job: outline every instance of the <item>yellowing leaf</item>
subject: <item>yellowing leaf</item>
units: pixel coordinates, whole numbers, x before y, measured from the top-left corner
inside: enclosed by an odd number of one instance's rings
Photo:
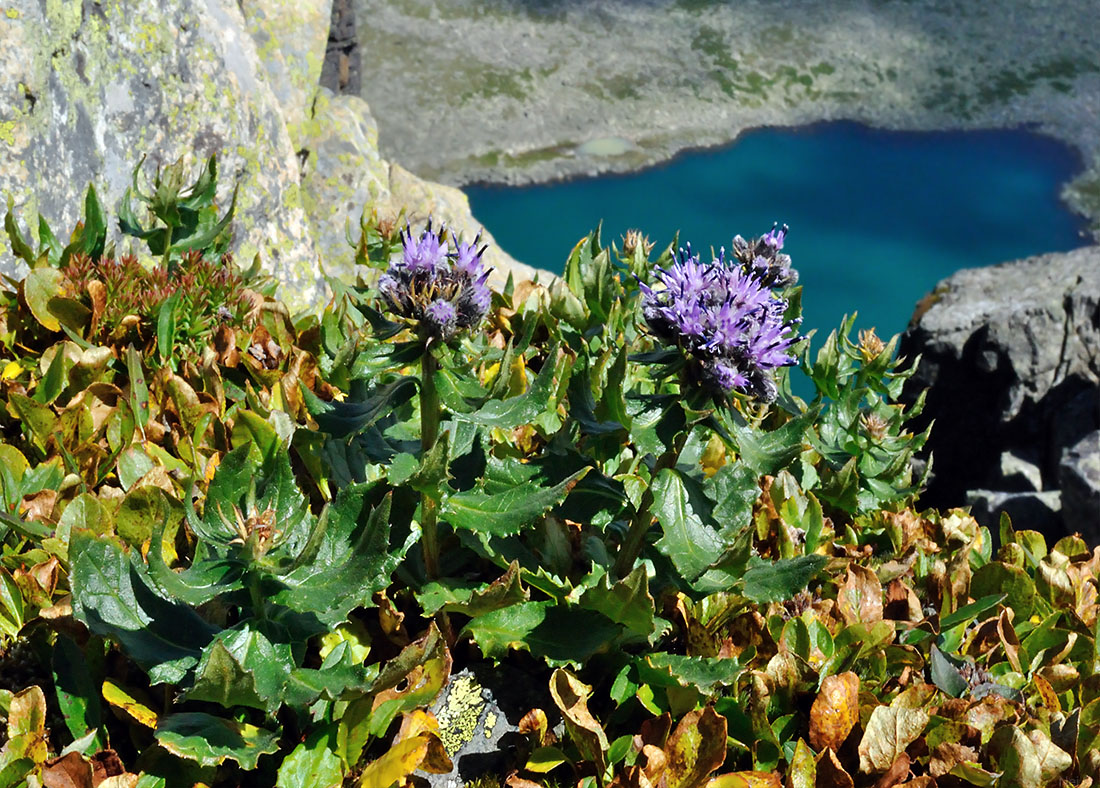
[[[811,708],[810,715],[810,744],[819,751],[827,747],[838,750],[858,720],[859,716],[858,696],[860,683],[857,675],[851,671],[842,674],[827,676],[822,682],[821,689]]]
[[[998,769],[1002,774],[1000,785],[1013,786],[1013,788],[1038,788],[1042,783],[1042,767],[1034,743],[1015,726],[1007,725],[996,730],[988,743],[988,749]]]
[[[150,708],[135,697],[130,690],[109,679],[103,683],[102,690],[103,699],[112,706],[119,709],[136,722],[148,728],[155,729],[158,721],[157,714]]]
[[[879,706],[873,710],[858,748],[860,759],[860,770],[865,773],[879,773],[887,771],[898,757],[923,731],[929,720],[928,714],[924,710]]]
[[[555,670],[550,679],[550,693],[555,703],[561,711],[569,734],[584,758],[596,764],[598,773],[602,774],[606,768],[606,755],[609,745],[606,735],[601,725],[591,714],[587,707],[587,700],[591,693],[591,687],[582,683],[568,671],[559,668]]]
[[[665,779],[668,788],[695,788],[702,785],[707,776],[721,766],[726,755],[727,720],[709,707],[690,712],[684,716],[671,734],[664,748],[667,759]]]
[[[837,593],[837,606],[848,624],[859,623],[869,624],[883,619],[883,593],[881,584],[875,572],[868,568],[852,563],[848,568],[847,578]]]
[[[529,771],[541,774],[549,772],[558,766],[566,762],[566,757],[559,748],[550,746],[537,748],[533,751],[529,757],[525,767]]]
[[[800,738],[796,744],[794,752],[787,775],[787,788],[814,788],[816,784],[816,765],[813,752],[805,740]]]
[[[17,361],[9,361],[5,366],[2,373],[0,373],[0,378],[7,380],[13,379],[19,376],[22,372],[23,368]]]
[[[363,771],[359,784],[360,788],[390,788],[404,779],[418,769],[426,754],[429,746],[428,735],[422,734],[400,742],[390,748],[388,752],[368,765]]]
[[[746,771],[725,774],[714,778],[706,783],[706,788],[782,788],[782,783],[778,774],[773,772]]]

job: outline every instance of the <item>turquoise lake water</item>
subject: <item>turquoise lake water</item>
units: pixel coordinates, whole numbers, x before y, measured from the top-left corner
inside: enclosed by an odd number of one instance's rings
[[[905,329],[917,301],[953,271],[1084,245],[1084,222],[1058,199],[1059,188],[1080,170],[1075,152],[1051,139],[1022,131],[936,132],[887,132],[851,123],[828,123],[797,129],[760,129],[745,134],[727,148],[686,153],[663,165],[627,175],[612,175],[524,187],[474,186],[466,188],[474,214],[515,259],[559,273],[572,246],[603,219],[603,243],[618,242],[628,228],[641,228],[659,248],[669,244],[677,231],[698,250],[728,246],[733,235],[755,236],[767,231],[775,220],[791,225],[786,246],[803,285],[804,329],[820,328],[814,348],[847,312],[859,311],[857,328],[874,326],[884,339]]]

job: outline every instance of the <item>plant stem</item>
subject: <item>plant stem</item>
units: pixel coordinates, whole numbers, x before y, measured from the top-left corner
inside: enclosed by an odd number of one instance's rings
[[[652,484],[661,470],[674,467],[686,442],[689,431],[685,430],[674,439],[673,446],[666,450],[658,459],[653,468],[650,485],[646,488],[637,511],[631,522],[627,535],[621,547],[613,568],[613,574],[619,578],[625,577],[633,568],[635,562],[641,552],[646,535],[653,521],[651,510],[654,500],[651,490]]]
[[[434,375],[437,368],[437,363],[430,348],[426,347],[421,359],[420,413],[421,417],[421,444],[422,456],[426,456],[434,446],[438,435],[440,417],[438,393],[435,386]],[[436,500],[427,493],[423,493],[421,503],[421,541],[425,571],[429,579],[437,578],[439,569],[438,564],[439,551],[437,521],[438,512]]]

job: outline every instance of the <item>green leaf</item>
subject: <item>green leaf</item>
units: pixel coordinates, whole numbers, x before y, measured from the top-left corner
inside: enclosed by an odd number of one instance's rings
[[[570,664],[581,664],[595,654],[609,651],[621,632],[621,628],[602,615],[591,610],[565,605],[556,605],[551,601],[521,603],[487,613],[470,621],[462,632],[471,636],[486,657],[497,659],[504,657],[510,649],[527,650],[536,656],[544,657],[551,665]]]
[[[557,388],[565,382],[570,366],[568,355],[560,354],[558,342],[551,345],[546,354],[547,360],[527,391],[520,395],[502,400],[491,400],[475,413],[453,413],[453,419],[472,422],[483,426],[507,429],[530,423],[547,408],[551,396]]]
[[[70,545],[72,594],[74,615],[86,624],[93,633],[116,640],[129,657],[148,671],[151,683],[178,683],[197,662],[202,648],[211,640],[214,630],[189,607],[173,603],[159,596],[148,583],[143,563],[129,558],[117,544],[107,538],[98,538],[85,531],[77,531],[72,536]]]
[[[473,490],[451,494],[443,499],[441,514],[454,528],[499,536],[505,536],[518,533],[520,529],[563,501],[575,484],[588,472],[589,468],[582,468],[554,486],[544,487],[534,482],[525,482],[500,493],[488,494],[481,490]]]
[[[631,634],[648,642],[655,630],[654,612],[655,602],[648,589],[648,579],[645,566],[638,566],[624,578],[612,585],[608,575],[603,575],[597,584],[584,592],[579,601],[581,607],[599,612],[613,622],[621,625]]]
[[[148,422],[150,412],[148,387],[145,380],[144,370],[141,359],[133,345],[127,347],[126,358],[127,372],[129,380],[129,393],[130,405],[134,414],[137,425],[142,429]]]
[[[425,615],[432,615],[441,610],[450,613],[455,612],[474,617],[505,607],[527,601],[530,596],[520,581],[520,570],[518,561],[513,561],[504,575],[492,582],[473,588],[454,587],[450,582],[431,582],[415,595]]]
[[[33,267],[36,261],[36,256],[34,251],[23,237],[18,227],[15,217],[13,197],[9,194],[7,204],[8,208],[5,218],[4,226],[8,236],[12,252],[15,256],[24,260],[28,266]]]
[[[40,404],[49,405],[59,396],[64,389],[67,382],[66,377],[68,364],[63,345],[57,345],[55,354],[49,366],[45,375],[39,382],[33,393],[33,399]]]
[[[124,490],[130,490],[132,486],[156,466],[152,459],[138,446],[132,446],[120,453],[117,465],[117,471],[119,480]]]
[[[343,771],[340,759],[328,746],[328,736],[318,732],[297,746],[284,760],[279,769],[275,788],[339,788],[343,782]]]
[[[29,432],[35,446],[44,452],[50,441],[55,438],[58,418],[51,408],[13,390],[8,396],[8,405]]]
[[[407,401],[417,392],[417,379],[413,377],[402,377],[375,389],[367,398],[358,401],[348,400],[341,402],[325,402],[303,389],[307,408],[316,420],[321,431],[326,432],[338,439],[362,431],[403,403]]]
[[[150,579],[164,594],[194,606],[205,604],[223,593],[242,588],[242,566],[237,560],[207,557],[197,559],[185,570],[177,572],[168,567],[163,556],[163,545],[168,516],[166,511],[165,517],[154,525],[148,557],[149,565],[148,570]]]
[[[1007,597],[1006,605],[1015,611],[1017,620],[1025,620],[1031,616],[1034,611],[1037,596],[1035,582],[1022,568],[998,562],[991,562],[976,570],[970,583],[970,595],[979,599],[999,594]]]
[[[66,725],[74,739],[78,739],[90,731],[95,731],[103,724],[99,687],[91,673],[89,662],[77,644],[68,636],[59,636],[54,644],[52,656],[52,668],[58,704]]]
[[[998,605],[1007,598],[1005,594],[993,594],[977,600],[960,608],[953,613],[940,620],[940,631],[950,629],[961,623],[975,620],[982,614]]]
[[[789,559],[782,559],[753,566],[745,573],[743,595],[757,604],[786,601],[808,586],[809,582],[824,566],[827,561],[825,556],[813,554]]]
[[[969,685],[956,666],[934,643],[931,647],[930,666],[931,677],[934,684],[949,696],[959,698],[969,689]]]
[[[55,332],[60,330],[59,320],[50,312],[49,303],[52,298],[62,295],[62,287],[63,275],[59,270],[52,268],[36,268],[29,271],[23,282],[23,293],[28,306],[35,319],[48,330]]]
[[[280,706],[282,689],[294,666],[289,646],[273,644],[266,636],[246,622],[237,628],[220,633],[204,650],[195,674],[194,685],[185,693],[188,699],[217,703],[226,708],[246,706],[274,713]]]
[[[780,470],[790,464],[802,451],[805,434],[813,425],[820,411],[820,407],[812,409],[788,422],[776,430],[766,432],[746,426],[734,424],[732,429],[736,444],[740,453],[740,460],[759,475],[774,475]]]
[[[375,509],[370,509],[366,496],[372,485],[355,485],[342,489],[321,519],[318,535],[306,549],[314,556],[280,578],[283,587],[272,595],[271,601],[303,613],[313,614],[319,622],[331,627],[341,623],[355,607],[372,605],[372,595],[390,585],[390,575],[400,562],[401,554],[389,550],[390,495]]]
[[[260,756],[277,752],[279,733],[248,724],[220,718],[205,713],[190,712],[173,714],[159,721],[155,734],[157,741],[170,752],[180,757],[195,761],[205,766],[219,765],[228,760],[236,761],[245,770],[255,769]]]
[[[177,319],[176,312],[181,293],[177,291],[162,303],[158,313],[157,324],[157,348],[158,356],[162,364],[167,364],[173,352],[175,344]]]
[[[647,655],[638,662],[638,675],[641,682],[664,687],[674,686],[693,687],[705,695],[711,695],[716,687],[732,687],[746,668],[735,658],[711,658],[697,657],[661,652],[656,652]]]
[[[679,471],[666,468],[661,470],[650,486],[654,500],[653,511],[662,528],[663,535],[656,545],[657,549],[670,559],[683,578],[690,583],[700,577],[726,553],[727,545],[714,528],[704,521],[705,513],[700,511],[707,503],[691,496]]]

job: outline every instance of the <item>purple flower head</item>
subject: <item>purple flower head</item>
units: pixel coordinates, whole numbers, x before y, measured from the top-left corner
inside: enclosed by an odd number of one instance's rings
[[[442,227],[438,233],[432,233],[430,220],[421,235],[414,241],[411,229],[408,225],[402,233],[403,258],[402,263],[408,273],[414,275],[420,274],[432,277],[437,275],[446,268],[448,252],[448,244],[443,238],[446,229]]]
[[[433,301],[424,311],[423,321],[430,329],[434,335],[444,340],[450,338],[457,329],[458,313],[454,305],[450,301],[440,298]]]
[[[461,242],[457,243],[452,266],[456,272],[465,273],[472,277],[478,276],[481,272],[481,258],[487,247],[483,246],[477,249],[481,236],[480,232],[471,243]]]
[[[786,224],[780,226],[776,222],[770,231],[758,238],[748,241],[738,234],[733,240],[733,255],[743,270],[757,278],[767,287],[785,287],[797,283],[799,273],[791,267],[791,257],[781,252],[789,229]]]
[[[782,228],[777,230],[778,222],[775,222],[772,229],[761,238],[767,246],[777,251],[782,250],[786,234],[789,228],[785,223]]]
[[[446,340],[462,329],[469,329],[479,324],[488,312],[491,302],[491,292],[486,282],[492,270],[484,270],[481,259],[487,247],[483,245],[479,248],[480,234],[470,244],[457,239],[443,226],[433,232],[430,220],[425,230],[416,237],[408,225],[402,233],[402,255],[393,261],[378,282],[378,291],[392,310],[402,317],[419,322],[427,334]],[[454,243],[456,251],[450,252],[450,243]]]
[[[698,379],[708,388],[721,394],[739,391],[765,399],[774,399],[776,388],[769,378],[774,369],[796,363],[789,350],[800,338],[795,330],[798,322],[783,322],[788,302],[773,294],[764,278],[745,268],[739,259],[750,250],[750,244],[739,237],[734,240],[733,253],[738,262],[727,262],[724,249],[710,263],[704,264],[688,245],[676,254],[672,263],[667,269],[657,269],[654,285],[641,284],[643,317],[653,333],[665,342],[680,347],[694,365]],[[752,251],[767,250],[769,246],[759,239],[752,244]],[[781,244],[784,230],[776,234]]]

